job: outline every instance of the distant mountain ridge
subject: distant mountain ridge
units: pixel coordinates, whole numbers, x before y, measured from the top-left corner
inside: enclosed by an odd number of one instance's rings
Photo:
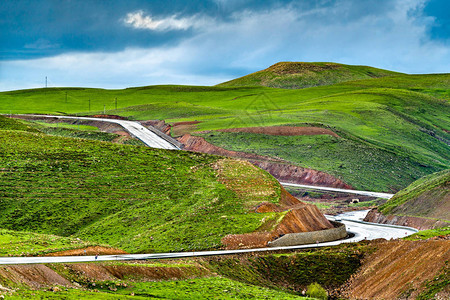
[[[366,66],[349,65],[326,62],[279,62],[266,69],[232,80],[216,85],[219,86],[229,87],[238,86],[263,86],[275,88],[297,89],[334,84],[349,81],[383,77],[403,74],[395,72]]]

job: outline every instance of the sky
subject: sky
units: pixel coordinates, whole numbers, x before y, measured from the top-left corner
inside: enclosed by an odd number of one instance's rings
[[[450,73],[450,0],[276,0],[272,1],[252,0],[125,0],[1,0],[0,5],[0,91],[41,87],[45,86],[45,76],[49,87],[75,86],[80,87],[119,88],[161,84],[213,85],[266,68],[279,61],[330,62],[370,66],[408,73]]]

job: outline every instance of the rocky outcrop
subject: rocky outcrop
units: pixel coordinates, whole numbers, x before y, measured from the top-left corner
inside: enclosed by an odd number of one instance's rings
[[[249,153],[233,151],[222,148],[209,143],[203,138],[186,134],[176,140],[184,144],[184,150],[199,152],[237,158],[245,159],[257,166],[265,170],[280,181],[301,184],[324,186],[348,189],[352,189],[352,187],[341,180],[329,174],[315,170],[292,165],[285,161],[264,156]]]
[[[448,226],[450,225],[450,222],[446,222],[442,220],[430,219],[418,217],[410,216],[384,215],[376,209],[372,209],[367,215],[363,221],[384,224],[407,226],[422,230],[430,229]]]

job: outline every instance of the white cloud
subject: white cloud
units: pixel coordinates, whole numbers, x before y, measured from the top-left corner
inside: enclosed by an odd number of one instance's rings
[[[124,23],[137,29],[144,29],[158,31],[181,30],[186,30],[192,28],[200,28],[208,24],[211,20],[205,17],[194,16],[179,18],[175,15],[160,19],[155,19],[148,15],[144,15],[144,12],[140,10],[140,11],[129,13],[127,15],[124,19]]]

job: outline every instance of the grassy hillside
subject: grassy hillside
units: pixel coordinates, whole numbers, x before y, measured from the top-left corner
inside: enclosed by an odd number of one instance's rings
[[[250,208],[263,201],[278,203],[281,192],[280,186],[269,174],[249,164],[240,165],[237,173],[235,161],[213,156],[179,151],[169,151],[107,143],[103,142],[57,137],[42,134],[11,130],[0,130],[0,228],[75,237],[97,243],[104,243],[133,252],[198,250],[220,247],[220,239],[227,234],[252,232],[262,225],[264,218],[275,213],[261,214],[249,213]],[[242,185],[232,190],[219,182],[219,177],[238,182]],[[245,188],[252,192],[242,192]]]
[[[450,124],[450,74],[434,74],[430,75],[401,75],[353,81],[332,85],[296,90],[279,89],[263,87],[205,87],[183,86],[155,86],[117,90],[88,89],[84,88],[53,88],[0,93],[0,111],[6,113],[69,113],[95,114],[104,111],[137,120],[162,119],[168,122],[195,121],[201,122],[191,127],[190,132],[231,128],[280,125],[325,127],[337,132],[341,139],[329,139],[318,136],[307,139],[292,137],[280,140],[265,146],[266,141],[272,141],[265,135],[254,136],[239,134],[237,139],[233,134],[216,134],[211,141],[229,149],[240,148],[245,151],[246,139],[252,143],[248,150],[282,157],[296,164],[332,173],[357,188],[384,191],[396,191],[425,175],[448,168],[450,164],[450,154],[448,149]],[[68,96],[65,102],[66,91]]]
[[[450,169],[449,169],[424,177],[414,182],[406,188],[400,191],[383,205],[378,209],[384,214],[402,215],[442,219],[450,221]]]
[[[333,63],[316,62],[312,63],[300,62],[279,62],[266,69],[229,81],[219,84],[218,86],[236,87],[237,86],[264,86],[276,88],[281,88],[296,89],[327,85],[356,80],[374,78],[397,75],[401,73],[364,66],[358,66]]]

